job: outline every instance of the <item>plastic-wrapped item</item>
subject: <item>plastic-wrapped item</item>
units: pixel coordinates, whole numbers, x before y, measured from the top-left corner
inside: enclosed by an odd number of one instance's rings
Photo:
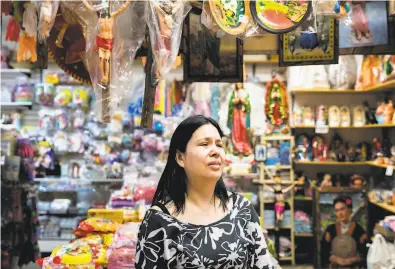
[[[339,56],[339,64],[335,65],[328,65],[328,71],[329,83],[331,84],[331,88],[336,89],[353,89],[357,79],[357,63],[354,55],[349,55],[345,56]]]
[[[132,68],[136,52],[142,44],[145,34],[145,24],[140,22],[145,20],[145,15],[144,10],[147,3],[144,1],[107,1],[103,0],[101,4],[95,6],[89,1],[78,2],[74,1],[68,1],[63,3],[75,11],[86,24],[86,56],[88,68],[92,83],[95,92],[96,100],[94,109],[100,120],[104,122],[110,122],[113,109],[120,105],[126,95],[131,93],[130,82],[132,79]]]
[[[61,107],[66,106],[72,101],[72,97],[71,88],[66,86],[59,86],[56,88],[56,92],[57,92],[54,100],[55,104],[56,105]]]
[[[40,129],[50,130],[54,128],[55,127],[54,116],[53,118],[53,113],[51,110],[44,108],[45,109],[41,109],[38,113],[39,117],[39,123],[38,125]]]
[[[73,123],[72,125],[74,129],[82,129],[84,127],[85,121],[85,116],[84,112],[80,109],[77,109],[73,114]]]
[[[35,85],[36,91],[36,102],[44,106],[53,106],[54,102],[54,95],[55,91],[54,86],[53,84],[45,83],[38,83]]]
[[[150,41],[152,44],[153,55],[155,61],[154,65],[158,79],[164,79],[173,66],[178,53],[181,40],[181,36],[184,20],[191,8],[189,2],[181,0],[151,0],[148,1],[146,13],[147,15],[146,20],[149,27],[150,37]]]
[[[68,135],[64,132],[60,131],[56,133],[53,138],[54,142],[54,147],[56,152],[60,153],[69,151],[70,144],[68,139]]]
[[[77,230],[79,230],[89,232],[115,232],[119,225],[119,224],[116,223],[108,219],[93,217],[87,219],[83,221],[78,225]]]
[[[55,111],[55,126],[57,130],[63,130],[67,128],[69,124],[69,120],[68,113],[66,110],[62,109],[59,109]]]
[[[55,19],[59,5],[59,1],[55,0],[42,0],[37,2],[37,10],[39,15],[38,20],[38,41],[41,43],[45,42],[45,40],[49,37],[50,31],[54,25]]]
[[[87,106],[88,102],[88,95],[86,89],[80,87],[75,89],[74,90],[72,94],[73,98],[73,104],[78,107],[83,107]]]
[[[24,84],[17,85],[15,89],[14,96],[15,103],[16,102],[33,102],[33,96],[34,96],[32,87],[26,83],[22,83]]]

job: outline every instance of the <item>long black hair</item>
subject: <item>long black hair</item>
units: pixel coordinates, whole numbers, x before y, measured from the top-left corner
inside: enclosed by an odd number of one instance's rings
[[[200,115],[195,115],[187,118],[180,123],[173,134],[170,144],[168,158],[166,165],[159,182],[153,200],[153,205],[156,203],[164,203],[173,202],[176,209],[175,213],[178,214],[185,211],[185,201],[187,193],[187,177],[184,169],[177,164],[176,157],[177,151],[185,153],[187,144],[195,131],[203,125],[210,124],[214,126],[218,131],[221,137],[224,136],[222,131],[217,122],[210,118]],[[216,184],[214,191],[214,196],[220,200],[220,204],[225,211],[227,208],[227,202],[230,200],[224,183],[221,177]]]

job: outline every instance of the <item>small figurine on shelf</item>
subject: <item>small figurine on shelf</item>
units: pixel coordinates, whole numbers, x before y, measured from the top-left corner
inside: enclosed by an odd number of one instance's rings
[[[383,162],[383,149],[379,140],[376,136],[373,140],[372,156],[372,160],[373,160],[378,164],[382,164]]]
[[[317,107],[316,118],[316,126],[327,126],[328,124],[328,110],[326,106],[325,105],[321,105]]]
[[[345,127],[349,127],[351,124],[351,117],[349,108],[346,106],[342,106],[340,109],[340,126]]]
[[[380,79],[381,69],[381,62],[378,56],[373,55],[369,55],[364,58],[362,65],[361,71],[359,77],[357,81],[356,90],[360,90],[358,91],[364,90],[367,88],[378,84]]]
[[[265,107],[265,111],[266,117],[268,124],[268,132],[271,134],[276,133],[280,133],[285,134],[289,132],[288,123],[288,118],[289,116],[287,99],[286,88],[285,84],[274,76],[271,81],[267,83],[266,88]]]
[[[374,109],[371,109],[368,102],[366,101],[364,101],[363,103],[364,113],[365,111],[366,124],[376,124],[378,123],[375,115]]]
[[[395,166],[395,145],[393,145],[390,150],[391,152],[391,157],[390,155],[389,163],[387,164]]]
[[[368,153],[368,144],[366,143],[360,143],[357,148],[356,152],[357,158],[356,156],[356,161],[367,161],[368,159],[369,154]]]
[[[297,179],[296,180],[297,184],[294,189],[295,195],[296,196],[303,196],[310,197],[312,196],[311,181],[305,176],[304,172],[297,172],[296,175]]]
[[[350,187],[355,188],[361,189],[366,185],[366,181],[364,177],[360,175],[356,174],[354,174],[351,178]]]
[[[313,160],[312,151],[309,139],[308,138],[306,135],[301,135],[297,137],[296,142],[296,159],[299,160]]]
[[[376,110],[376,116],[375,114],[378,124],[383,124],[384,122],[384,111],[386,107],[386,103],[385,102],[381,102],[378,106]]]
[[[385,106],[383,112],[383,124],[391,124],[393,119],[394,112],[394,108],[392,100],[389,100],[387,104]]]
[[[343,162],[345,161],[345,154],[343,145],[343,141],[341,137],[336,133],[333,138],[332,141],[329,156],[330,154],[330,159],[334,161]]]
[[[331,106],[329,109],[329,126],[332,127],[336,127],[340,126],[340,110],[338,106]]]
[[[366,122],[366,118],[364,110],[364,107],[360,106],[358,106],[354,108],[353,113],[353,126],[358,127],[360,127],[365,126]]]
[[[345,152],[345,161],[348,162],[352,162],[356,161],[356,150],[354,146],[347,142],[346,144],[345,142],[344,154]]]
[[[314,113],[312,107],[308,106],[306,106],[302,108],[303,125],[306,126],[314,126],[315,124],[315,120]]]
[[[320,187],[321,189],[330,188],[333,186],[332,179],[330,174],[325,174],[323,180],[320,185]]]
[[[317,136],[313,138],[312,146],[313,156],[315,161],[326,161],[328,158],[328,146],[324,139],[322,137],[318,136]]]
[[[295,182],[289,186],[283,189],[280,175],[277,172],[273,177],[273,178],[275,185],[273,188],[265,184],[264,187],[271,192],[275,193],[275,206],[276,220],[277,228],[281,223],[282,221],[284,216],[283,216],[285,209],[285,203],[284,194],[288,193],[289,191],[293,189],[296,184],[296,182]]]

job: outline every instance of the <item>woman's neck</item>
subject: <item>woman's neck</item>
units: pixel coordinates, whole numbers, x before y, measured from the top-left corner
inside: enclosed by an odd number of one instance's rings
[[[200,208],[206,208],[211,207],[214,203],[215,199],[214,192],[215,188],[215,184],[211,184],[207,183],[203,184],[194,184],[190,181],[188,182],[187,191],[188,195],[187,196],[187,200],[194,205]]]

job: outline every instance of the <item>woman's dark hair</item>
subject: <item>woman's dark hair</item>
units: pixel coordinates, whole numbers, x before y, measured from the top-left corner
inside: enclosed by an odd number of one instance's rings
[[[187,177],[184,169],[178,165],[176,158],[177,150],[185,154],[186,147],[194,132],[203,125],[210,124],[214,126],[218,131],[221,137],[225,136],[216,121],[210,118],[200,115],[196,115],[187,118],[180,123],[174,132],[170,144],[168,158],[166,165],[158,184],[156,192],[153,199],[153,205],[156,203],[164,203],[173,202],[176,208],[175,213],[180,214],[179,213],[184,211],[185,207],[185,201],[187,193]],[[221,176],[216,185],[214,192],[214,196],[218,198],[223,209],[226,210],[229,197],[224,183]]]
[[[347,196],[339,196],[335,198],[333,202],[333,206],[334,208],[337,203],[341,203],[345,204],[348,208],[352,209],[352,201],[351,197]]]

